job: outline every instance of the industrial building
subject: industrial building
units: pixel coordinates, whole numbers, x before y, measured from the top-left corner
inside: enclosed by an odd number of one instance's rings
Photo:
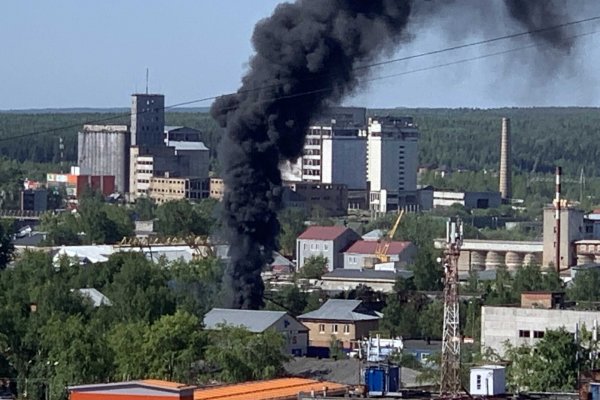
[[[123,193],[129,191],[129,151],[131,134],[127,125],[84,125],[82,130],[78,134],[78,164],[82,175],[105,176],[114,176],[116,191]]]
[[[225,186],[222,178],[212,177],[209,180],[209,197],[212,198],[216,199],[220,201],[223,197],[225,189]]]
[[[25,189],[20,192],[20,210],[23,211],[46,212],[48,208],[48,191],[45,189]]]
[[[206,329],[214,330],[220,329],[222,325],[240,327],[242,327],[254,333],[262,333],[270,329],[280,333],[284,336],[287,354],[299,357],[306,355],[308,346],[308,328],[286,312],[282,311],[252,310],[227,309],[221,308],[213,308],[205,315],[203,323]]]
[[[306,182],[288,182],[284,184],[298,195],[304,199],[304,206],[309,213],[311,208],[319,207],[327,212],[328,216],[341,216],[347,214],[348,206],[348,190],[346,185],[342,184],[333,184]]]
[[[491,348],[499,354],[504,354],[506,341],[515,347],[522,344],[533,345],[544,336],[546,330],[554,330],[563,327],[569,332],[575,333],[577,329],[585,326],[590,332],[600,319],[600,311],[583,311],[563,308],[564,293],[540,292],[527,292],[522,294],[521,306],[509,307],[483,306],[481,317],[481,348]]]
[[[169,146],[169,142],[175,141],[176,142],[202,142],[202,135],[201,131],[193,128],[182,126],[164,126],[164,141],[165,145]]]
[[[327,110],[309,126],[305,141],[304,154],[294,163],[283,163],[282,168],[282,174],[285,181],[298,182],[304,181],[313,183],[334,184],[343,184],[350,190],[365,190],[367,186],[366,179],[366,108],[334,107]]]
[[[418,205],[417,185],[418,147],[419,132],[411,117],[398,118],[394,117],[374,117],[369,119],[368,126],[367,163],[367,176],[370,186],[369,208],[373,211],[383,213],[388,211]]]
[[[46,176],[46,186],[51,189],[65,192],[69,200],[75,200],[87,190],[93,190],[105,196],[109,196],[117,191],[116,184],[116,180],[115,176],[109,175],[95,175],[81,174],[81,167],[71,167],[70,174],[64,174],[48,173]]]
[[[155,203],[160,204],[170,201],[182,200],[183,199],[197,200],[208,197],[208,183],[206,179],[194,178],[151,177],[147,191],[147,197],[153,200]]]
[[[357,269],[374,268],[376,264],[381,262],[377,256],[377,250],[380,244],[379,242],[370,240],[357,240],[344,251],[344,269]],[[388,244],[387,256],[391,265],[391,270],[394,271],[412,263],[417,251],[416,246],[410,242],[391,241]]]
[[[165,125],[164,108],[165,104],[164,95],[158,94],[133,94],[131,100],[131,137],[130,146],[159,146],[163,145]]]
[[[449,207],[455,204],[463,206],[469,209],[477,209],[498,208],[502,204],[501,199],[501,193],[492,191],[484,192],[469,192],[459,191],[437,190],[433,191],[432,208]],[[425,206],[424,209],[428,209]]]

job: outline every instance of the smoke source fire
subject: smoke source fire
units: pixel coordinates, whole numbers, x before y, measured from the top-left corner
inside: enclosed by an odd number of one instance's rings
[[[369,71],[354,66],[371,62],[385,51],[392,50],[409,37],[405,33],[412,12],[418,12],[417,1],[399,0],[299,0],[294,3],[278,5],[272,16],[256,24],[252,39],[255,51],[241,87],[236,94],[221,97],[213,103],[211,114],[227,130],[220,147],[219,159],[226,190],[224,195],[222,220],[230,246],[230,259],[224,278],[224,301],[228,307],[255,309],[263,305],[264,286],[260,275],[263,267],[271,261],[279,230],[277,213],[281,205],[282,184],[279,166],[281,161],[297,159],[302,154],[306,130],[311,119],[329,104],[338,102],[357,87],[359,78]],[[551,1],[506,0],[508,15],[530,30],[547,26],[545,16],[555,24],[559,15],[551,9]],[[462,1],[431,1],[427,17],[434,19],[436,14],[446,8],[480,6],[480,0]],[[561,31],[540,33],[538,42],[560,46],[565,46]]]

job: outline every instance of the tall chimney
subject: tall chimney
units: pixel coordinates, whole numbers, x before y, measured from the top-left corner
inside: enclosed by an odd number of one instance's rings
[[[503,199],[509,199],[512,197],[511,168],[511,145],[510,118],[502,118],[501,147],[499,177],[499,190]]]
[[[555,207],[555,264],[556,271],[560,274],[561,249],[561,180],[562,170],[560,166],[556,166],[556,184],[554,205]]]

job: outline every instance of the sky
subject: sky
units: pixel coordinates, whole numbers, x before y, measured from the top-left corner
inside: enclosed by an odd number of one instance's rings
[[[85,107],[128,107],[130,93],[145,91],[145,75],[148,67],[150,92],[165,94],[167,105],[228,93],[237,89],[253,51],[250,40],[255,23],[271,14],[280,0],[88,0],[57,0],[51,1],[3,0],[0,14],[0,110]],[[358,90],[344,104],[371,107],[468,107],[483,108],[529,106],[600,106],[600,78],[596,75],[600,61],[599,32],[580,38],[568,54],[530,48],[444,67],[438,65],[510,49],[530,46],[532,42],[524,38],[390,64],[372,71]],[[383,59],[407,56],[521,31],[523,28],[499,18],[497,24],[462,30],[471,22],[456,16],[442,16],[434,20],[418,19],[408,27],[411,41],[400,46],[394,54],[386,54]],[[584,7],[578,7],[568,19],[572,20],[600,15],[600,2],[591,1]],[[600,31],[600,21],[578,25],[573,35]],[[192,106],[207,107],[211,102],[199,102]],[[498,7],[491,6],[489,12],[500,12]],[[488,0],[496,5],[499,0]]]

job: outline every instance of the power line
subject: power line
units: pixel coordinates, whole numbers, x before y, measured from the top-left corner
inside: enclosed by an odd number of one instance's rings
[[[600,20],[600,15],[548,27],[516,33],[445,48],[387,60],[358,66],[353,69],[357,70],[365,69],[438,54],[515,38],[549,31],[588,22]],[[473,57],[455,61],[407,71],[400,73],[364,79],[364,82],[374,81],[436,69],[504,54],[534,47],[534,44]],[[83,124],[95,124],[146,113],[151,111],[142,111],[138,113],[128,112],[94,120],[86,121],[82,123],[68,125],[36,131],[10,137],[0,138],[0,142],[16,140],[51,133],[67,129],[78,128]],[[236,92],[206,97],[182,102],[163,107],[165,111],[183,106],[200,103],[216,99],[223,96],[248,93],[281,86],[282,84],[278,83],[242,90]],[[331,86],[309,91],[266,99],[260,102],[289,99],[331,90]],[[592,32],[568,37],[568,39],[594,34],[599,32]],[[237,107],[221,108],[220,111],[229,111]]]

